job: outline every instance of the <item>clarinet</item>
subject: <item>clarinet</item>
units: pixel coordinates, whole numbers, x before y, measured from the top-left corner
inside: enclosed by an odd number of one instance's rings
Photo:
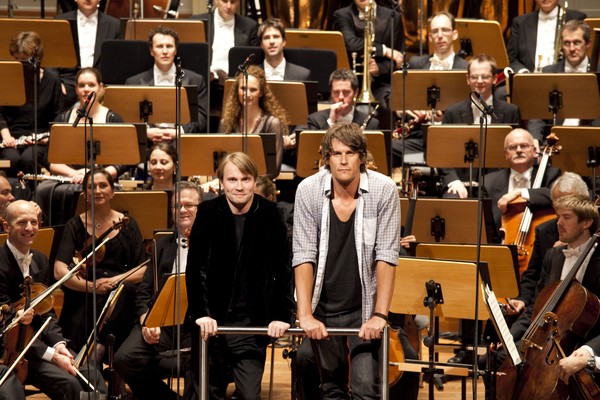
[[[42,133],[34,134],[23,136],[18,137],[20,138],[15,139],[16,145],[16,147],[24,147],[30,145],[30,143],[25,143],[28,141],[34,142],[39,141],[50,136],[50,132],[44,132]],[[6,147],[3,142],[0,142],[0,149],[5,148],[7,148]]]

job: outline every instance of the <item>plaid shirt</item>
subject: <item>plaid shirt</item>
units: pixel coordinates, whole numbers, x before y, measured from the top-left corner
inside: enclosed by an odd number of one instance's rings
[[[400,247],[400,202],[395,183],[388,177],[376,172],[368,170],[360,175],[360,180],[354,225],[358,264],[362,289],[362,316],[364,322],[370,318],[376,301],[376,261],[382,261],[397,266]],[[312,301],[312,311],[314,312],[319,300],[324,279],[329,237],[329,208],[331,196],[332,175],[330,171],[324,170],[300,182],[297,190],[294,210],[293,263],[294,267],[304,263],[310,263],[317,266]]]

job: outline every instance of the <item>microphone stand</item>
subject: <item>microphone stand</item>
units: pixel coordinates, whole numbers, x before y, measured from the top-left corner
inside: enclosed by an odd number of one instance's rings
[[[248,143],[247,145],[248,127],[248,92],[249,94],[248,85],[248,75],[246,62],[238,67],[239,71],[243,74],[244,90],[244,103],[242,104],[243,108],[242,138],[242,152],[246,154],[248,153],[247,149]]]
[[[38,103],[39,99],[38,94],[38,84],[40,76],[40,63],[41,61],[38,54],[38,48],[36,47],[33,54],[29,59],[29,63],[33,71],[33,135],[34,133],[33,149],[34,173],[36,177],[38,173],[38,145],[37,141],[38,125]],[[34,179],[33,184],[33,201],[37,203],[37,179]]]
[[[214,31],[213,24],[214,26],[213,0],[208,0],[207,7],[208,16],[207,23],[207,28],[208,36],[207,40],[208,46],[208,53],[207,62],[208,66],[207,71],[208,71],[207,84],[208,88],[207,93],[207,129],[206,133],[210,133],[210,126],[211,104],[211,89],[212,85],[211,82],[212,74],[211,70],[212,58],[212,48],[214,36]]]

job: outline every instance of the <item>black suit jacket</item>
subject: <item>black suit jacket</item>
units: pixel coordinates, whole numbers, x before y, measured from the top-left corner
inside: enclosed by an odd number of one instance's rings
[[[383,45],[391,48],[392,36],[394,36],[394,49],[401,51],[404,47],[404,30],[402,21],[398,12],[394,13],[394,32],[392,32],[392,10],[379,5],[376,7],[375,34],[375,39],[373,44],[375,48],[375,59],[379,68],[379,76],[374,79],[379,82],[389,82],[389,76],[393,70],[391,60],[383,56]],[[354,3],[348,6],[340,9],[334,12],[334,30],[338,30],[342,32],[348,54],[349,61],[352,62],[351,53],[355,52],[362,58],[364,45],[364,34],[365,22],[359,19],[358,14],[358,9]]]
[[[484,196],[492,199],[492,210],[495,224],[498,229],[501,225],[501,212],[497,205],[499,199],[508,192],[510,173],[510,168],[500,170],[489,173],[484,176]],[[528,202],[528,206],[534,211],[537,209],[548,207],[552,205],[552,201],[550,197],[550,186],[560,175],[560,169],[553,167],[547,167],[540,188],[536,189],[529,189],[530,200]],[[537,173],[537,168],[534,167],[532,174],[532,181]]]
[[[102,45],[106,40],[112,40],[121,39],[120,21],[118,19],[106,14],[99,12],[94,53],[94,61],[93,66],[98,69]],[[81,64],[78,36],[77,9],[57,16],[56,19],[73,21],[71,24],[72,33],[79,67]]]
[[[310,77],[311,73],[309,69],[292,63],[286,60],[286,66],[284,74],[284,80],[299,81],[311,81]]]
[[[189,133],[194,132],[205,132],[207,124],[207,90],[204,77],[192,71],[183,68],[185,74],[182,81],[182,85],[197,86],[197,99],[198,109],[197,122],[192,122],[183,126],[184,132]],[[137,85],[154,86],[154,80],[153,69],[151,69],[128,78],[125,83],[127,85]]]
[[[427,54],[420,56],[412,56],[409,60],[409,69],[429,70],[431,65],[430,58],[433,56]],[[466,70],[468,67],[468,62],[463,58],[455,54],[454,61],[453,60],[452,70]]]
[[[258,25],[256,21],[247,17],[237,14],[233,17],[235,18],[234,27],[234,46],[259,46],[259,40],[257,35]],[[210,49],[212,52],[212,44],[214,40],[214,23],[211,24],[211,31],[209,36],[208,27],[208,20],[209,14],[205,12],[204,14],[194,15],[189,18],[192,19],[198,19],[203,21],[205,30],[206,37],[211,39],[211,44]]]
[[[329,116],[330,110],[328,109],[313,113],[308,116],[308,130],[325,130],[329,129],[329,124],[326,122]],[[355,109],[353,118],[352,122],[362,126],[368,115]],[[379,121],[375,118],[371,118],[366,128],[368,130],[374,130],[379,128]]]
[[[535,57],[537,41],[537,34],[539,10],[516,17],[512,20],[511,33],[507,46],[507,51],[511,68],[516,72],[524,68],[534,72],[535,68]],[[566,21],[575,19],[582,20],[586,19],[586,14],[573,10],[567,10],[566,17]]]
[[[22,288],[19,287],[24,281],[23,275],[15,258],[6,243],[0,247],[0,302],[3,304],[16,302],[21,298]],[[52,317],[51,321],[40,337],[34,343],[27,353],[27,357],[40,360],[44,354],[48,346],[52,347],[57,343],[65,340],[62,335],[62,331],[57,322],[54,310],[40,316],[36,315],[32,323],[32,327],[36,330],[40,328],[43,323],[48,317]],[[48,260],[44,254],[32,249],[33,256],[30,268],[30,274],[33,283],[41,283],[45,285],[49,284],[51,271],[48,265]]]

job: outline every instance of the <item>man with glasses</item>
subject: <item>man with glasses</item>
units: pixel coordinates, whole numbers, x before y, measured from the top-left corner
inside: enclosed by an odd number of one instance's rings
[[[496,116],[486,116],[488,124],[498,123],[520,125],[520,115],[517,106],[494,98],[493,91],[497,76],[497,65],[494,58],[485,54],[479,54],[469,61],[466,81],[472,92],[478,93],[487,105],[492,105]],[[471,97],[448,107],[442,119],[442,124],[478,124],[480,120],[482,104],[472,104]],[[445,190],[444,197],[453,197],[466,198],[468,193],[463,181],[468,180],[468,169],[440,169],[440,176]]]
[[[357,110],[355,106],[355,98],[359,95],[358,79],[352,70],[348,69],[340,69],[333,72],[330,76],[329,83],[331,93],[332,107],[328,110],[324,110],[313,113],[308,116],[308,129],[315,130],[325,130],[334,125],[344,123],[356,123],[361,126],[369,116],[366,114]],[[379,128],[379,121],[375,118],[371,118],[367,124],[366,129],[370,130]]]

